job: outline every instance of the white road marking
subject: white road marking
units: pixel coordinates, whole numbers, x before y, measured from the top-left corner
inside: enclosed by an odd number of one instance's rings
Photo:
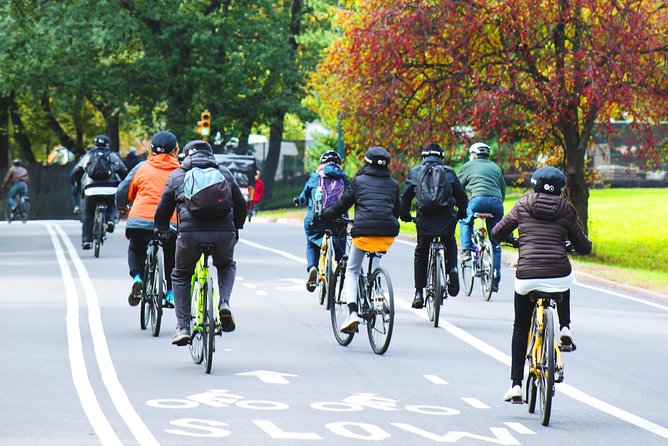
[[[68,344],[68,353],[73,383],[78,394],[81,405],[99,440],[105,445],[117,445],[122,446],[122,443],[104,414],[100,406],[88,377],[83,351],[82,341],[79,323],[79,302],[75,283],[61,244],[52,226],[48,225],[47,229],[51,238],[65,287],[67,303],[66,325]]]
[[[289,384],[289,381],[284,377],[298,377],[299,375],[292,374],[272,371],[262,370],[255,370],[257,371],[252,371],[240,373],[235,374],[241,376],[255,376],[265,383],[274,384]]]
[[[461,400],[468,404],[474,408],[479,409],[490,409],[490,406],[487,405],[481,401],[475,398],[469,397],[461,397]]]
[[[537,433],[520,423],[514,422],[504,422],[504,424],[515,431],[520,434],[533,435]]]
[[[98,297],[94,285],[87,272],[73,245],[60,225],[55,225],[55,229],[60,235],[69,253],[78,275],[85,293],[88,310],[88,319],[96,358],[104,384],[119,414],[140,445],[160,445],[145,425],[133,407],[118,378],[110,355],[103,328]]]
[[[285,251],[278,249],[270,248],[260,244],[241,238],[238,241],[249,246],[259,249],[275,253],[276,254],[287,258],[302,264],[306,265],[306,260],[300,257],[294,255]]]
[[[448,382],[444,380],[436,375],[423,375],[426,379],[435,384],[440,385],[448,385]]]
[[[266,296],[269,294],[265,291],[261,290],[256,290],[256,295],[261,296]]]
[[[245,281],[242,285],[247,288],[256,288],[256,285],[251,283],[246,282]]]
[[[575,280],[574,284],[581,287],[593,290],[612,295],[628,300],[632,301],[646,305],[666,311],[668,311],[668,306],[662,305],[642,299],[630,296],[620,293],[591,285],[580,283],[579,281]]]

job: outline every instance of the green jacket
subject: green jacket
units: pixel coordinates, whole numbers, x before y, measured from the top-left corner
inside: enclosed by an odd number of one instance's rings
[[[460,182],[470,194],[471,198],[479,196],[491,196],[505,199],[505,195],[506,185],[501,168],[494,162],[485,158],[477,158],[464,164],[459,170],[457,174]]]

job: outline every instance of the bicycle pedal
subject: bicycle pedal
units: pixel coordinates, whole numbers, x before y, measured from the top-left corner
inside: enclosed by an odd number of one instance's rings
[[[517,397],[510,400],[511,405],[512,404],[524,404],[524,401],[522,397]]]
[[[561,352],[571,352],[575,350],[575,345],[573,344],[563,344],[559,347]]]

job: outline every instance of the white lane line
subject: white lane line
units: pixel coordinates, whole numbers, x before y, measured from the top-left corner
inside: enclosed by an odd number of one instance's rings
[[[245,281],[242,285],[247,288],[251,288],[252,289],[256,288],[256,285],[251,283],[246,282]]]
[[[613,416],[623,421],[627,422],[664,438],[668,439],[668,428],[659,425],[623,410],[587,394],[565,383],[560,383],[555,386],[556,390],[572,398],[593,408]],[[488,344],[459,328],[447,321],[441,319],[438,327],[444,330],[482,352],[504,364],[510,366],[511,359],[509,355],[505,354]],[[410,304],[401,300],[395,300],[395,305],[398,305],[428,321],[428,315],[422,310],[413,309]]]
[[[605,293],[628,300],[632,301],[646,305],[666,311],[668,311],[668,306],[662,305],[642,299],[630,296],[610,290],[586,284],[581,283],[576,280],[574,284],[581,287]]]
[[[109,352],[103,328],[98,297],[94,285],[87,272],[73,245],[60,225],[55,225],[55,229],[60,235],[69,253],[85,292],[88,309],[88,317],[95,353],[102,379],[116,409],[140,445],[160,445],[156,439],[147,428],[133,407],[118,378]]]
[[[89,379],[84,358],[81,334],[79,324],[80,317],[78,296],[75,283],[60,242],[52,226],[46,225],[47,229],[51,238],[65,287],[67,303],[66,326],[68,345],[68,353],[73,383],[77,392],[81,405],[96,435],[103,445],[117,445],[122,446],[122,443],[102,411]]]
[[[285,251],[278,249],[270,248],[260,244],[241,238],[238,241],[249,246],[253,247],[274,253],[292,260],[305,265],[306,264],[306,260],[300,257],[294,255]]]
[[[268,294],[268,292],[261,290],[257,290],[255,291],[256,295],[261,296],[267,296]]]
[[[537,433],[520,423],[514,422],[504,422],[505,425],[520,434],[530,435],[534,435]]]
[[[448,382],[436,375],[423,375],[426,379],[435,384],[440,385],[448,385]]]
[[[490,409],[490,406],[487,405],[481,401],[475,398],[469,397],[461,397],[461,400],[468,404],[474,408],[479,409]]]

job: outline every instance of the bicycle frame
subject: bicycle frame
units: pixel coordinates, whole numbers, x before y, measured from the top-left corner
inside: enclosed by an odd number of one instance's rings
[[[218,297],[213,286],[213,279],[210,277],[208,264],[210,256],[204,253],[202,253],[200,258],[197,263],[194,273],[191,280],[191,294],[196,291],[197,293],[197,304],[198,304],[194,326],[195,330],[201,332],[204,328],[204,310],[206,303],[205,294],[208,288],[210,288],[214,299],[214,308],[218,308]],[[220,319],[218,313],[215,312],[216,325],[220,325]],[[195,287],[196,283],[200,286]]]
[[[430,321],[434,321],[434,326],[438,328],[438,319],[440,314],[440,310],[444,297],[444,293],[447,288],[448,277],[445,273],[445,245],[440,235],[433,238],[430,244],[427,267],[427,277],[425,301],[425,305]],[[437,287],[436,281],[442,281]]]
[[[546,310],[546,306],[553,308],[555,307],[555,301],[547,297],[541,297],[537,299],[532,319],[532,323],[528,338],[529,352],[528,354],[530,365],[529,373],[538,378],[542,375],[541,370],[539,367],[543,352],[543,346],[544,342],[543,338]],[[556,362],[556,372],[562,371],[563,365],[560,349],[556,337],[553,339]]]

